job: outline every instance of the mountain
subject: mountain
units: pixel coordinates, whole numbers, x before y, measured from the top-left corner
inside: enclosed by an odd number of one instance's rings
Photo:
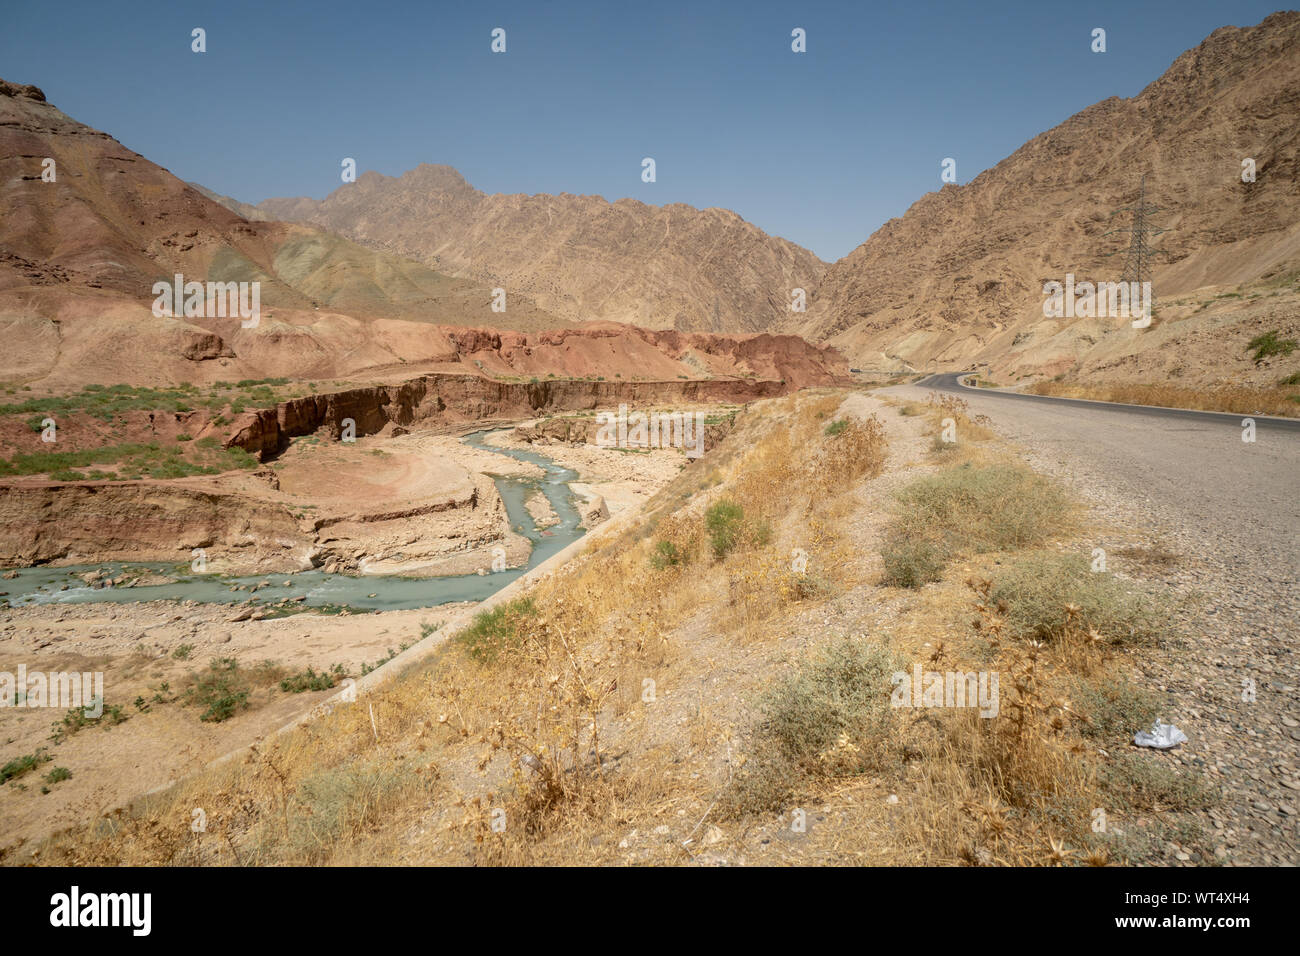
[[[781,387],[832,381],[845,372],[841,356],[790,336],[680,335],[603,322],[582,327],[537,307],[529,295],[512,285],[503,311],[493,311],[493,288],[305,224],[247,220],[241,203],[192,187],[102,132],[77,122],[46,101],[41,89],[0,81],[0,334],[19,346],[0,353],[0,381],[49,393],[88,384],[198,384],[265,377],[386,381],[425,373],[478,374],[528,382],[557,376],[631,382],[733,378],[761,379]],[[154,285],[180,274],[189,282],[260,282],[261,313],[257,325],[244,329],[240,316],[154,316]]]
[[[826,265],[807,249],[769,235],[730,211],[714,208],[700,210],[680,203],[657,207],[627,198],[611,203],[598,196],[487,194],[475,189],[452,167],[425,164],[395,178],[369,171],[320,201],[306,198],[268,199],[256,207],[274,219],[313,223],[366,245],[419,261],[445,273],[531,296],[540,308],[573,321],[611,320],[656,329],[722,332],[764,331],[790,312],[792,288],[813,289]]]
[[[187,182],[189,186],[207,198],[230,210],[248,221],[269,221],[274,218],[251,204],[245,203],[231,197],[219,194],[197,183]]]
[[[74,120],[46,101],[39,87],[0,83],[0,328],[25,346],[0,355],[0,378],[13,382],[181,381],[222,375],[220,370],[270,374],[344,374],[356,369],[400,362],[412,345],[404,322],[475,325],[524,330],[565,327],[571,323],[536,308],[524,295],[513,297],[505,314],[491,311],[491,289],[302,225],[248,221],[105,134]],[[153,284],[180,273],[189,281],[260,282],[262,317],[258,327],[243,329],[238,318],[155,318]]]
[[[1073,368],[1138,375],[1218,375],[1228,360],[1241,372],[1251,365],[1237,342],[1268,328],[1293,328],[1300,252],[1300,12],[1275,13],[1254,28],[1221,27],[1132,99],[1104,99],[1037,137],[965,186],[949,185],[918,200],[903,217],[889,221],[853,252],[829,267],[804,316],[790,318],[780,327],[841,348],[855,366],[957,367],[984,360],[1008,375],[1059,373]],[[1130,226],[1132,218],[1112,211],[1137,201],[1144,173],[1147,202],[1164,208],[1149,221],[1168,230],[1150,241],[1161,252],[1152,278],[1158,317],[1152,328],[1135,330],[1124,320],[1043,318],[1044,283],[1073,273],[1078,280],[1119,280],[1129,235],[1105,233]],[[1245,283],[1256,300],[1251,310],[1213,302]],[[1255,161],[1256,181],[1241,181],[1245,158]]]

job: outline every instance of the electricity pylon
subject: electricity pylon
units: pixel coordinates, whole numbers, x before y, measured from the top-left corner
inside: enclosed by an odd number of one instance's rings
[[[1145,174],[1143,174],[1137,203],[1117,209],[1111,214],[1112,218],[1119,213],[1132,210],[1134,222],[1130,228],[1110,230],[1102,235],[1126,232],[1131,234],[1131,240],[1127,250],[1127,258],[1120,281],[1139,283],[1150,280],[1150,261],[1153,256],[1162,254],[1161,250],[1153,249],[1148,242],[1148,236],[1158,235],[1168,230],[1147,224],[1147,217],[1166,208],[1145,204]],[[1117,254],[1120,250],[1107,254],[1107,256]]]

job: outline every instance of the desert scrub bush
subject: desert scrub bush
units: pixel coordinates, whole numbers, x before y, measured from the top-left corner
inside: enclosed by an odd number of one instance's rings
[[[674,542],[670,540],[658,540],[654,545],[650,560],[651,566],[656,570],[664,570],[669,567],[675,567],[685,563],[686,557]]]
[[[825,577],[805,571],[801,572],[789,570],[776,579],[776,593],[783,603],[791,603],[823,597],[833,590],[832,584]]]
[[[739,540],[744,514],[743,507],[728,499],[722,499],[709,506],[705,512],[704,521],[712,552],[715,558],[721,560],[735,547]]]
[[[1023,467],[1008,465],[974,466],[968,463],[914,480],[895,495],[896,511],[888,527],[882,552],[886,584],[911,587],[939,579],[948,562],[960,552],[977,553],[1015,549],[1038,543],[1065,524],[1069,511],[1067,495],[1058,484]]]
[[[44,763],[48,762],[53,758],[42,748],[38,748],[35,752],[12,759],[0,767],[0,785],[21,777],[35,769]]]
[[[910,533],[889,534],[882,552],[885,584],[898,587],[916,588],[928,583],[939,580],[952,554],[951,549],[937,537],[928,534]]]
[[[266,813],[249,836],[249,854],[258,863],[318,863],[330,857],[338,847],[378,827],[392,809],[425,785],[408,762],[390,763],[379,758],[367,759],[352,756],[339,766],[311,773],[295,783],[289,796],[282,796],[285,806],[282,813]]]
[[[57,766],[47,774],[43,778],[47,784],[52,785],[72,778],[72,773],[67,767]]]
[[[1156,644],[1169,635],[1169,608],[1166,603],[1107,572],[1093,572],[1087,558],[1080,555],[1036,553],[1019,556],[995,576],[990,599],[1005,607],[1009,633],[1012,637],[1050,642],[1062,637],[1070,617],[1084,631],[1095,633],[1110,644]]]
[[[1087,720],[1078,727],[1084,736],[1106,740],[1129,738],[1138,731],[1148,729],[1159,713],[1159,698],[1153,693],[1126,680],[1106,679],[1094,684],[1081,680],[1074,682],[1073,693],[1076,709]]]
[[[867,419],[849,418],[837,420],[827,427],[824,435],[834,440],[825,442],[805,466],[806,480],[813,493],[813,500],[820,496],[832,496],[850,487],[859,480],[878,476],[883,469],[887,444],[882,423],[873,415]]]
[[[478,614],[470,625],[456,636],[457,642],[464,646],[472,658],[481,662],[492,662],[502,650],[521,644],[523,629],[538,615],[534,600],[530,597],[519,598]]]
[[[245,677],[240,671],[238,663],[234,658],[216,658],[211,661],[208,670],[195,676],[185,695],[186,701],[202,708],[200,720],[206,722],[220,722],[230,718],[239,710],[248,708],[251,689]]]
[[[279,685],[282,691],[293,693],[300,693],[308,691],[319,691],[333,688],[339,681],[347,676],[345,670],[341,664],[334,664],[330,669],[316,672],[310,665],[303,671],[291,675],[281,680]]]
[[[938,416],[952,419],[958,430],[957,436],[959,440],[969,439],[979,441],[991,438],[994,434],[988,429],[992,422],[987,416],[980,414],[972,415],[968,402],[956,395],[943,393],[931,392],[927,397],[927,404],[938,412]],[[944,443],[950,445],[956,442]]]
[[[1103,790],[1117,808],[1128,811],[1164,810],[1185,811],[1205,809],[1214,805],[1220,800],[1220,793],[1199,775],[1190,771],[1179,773],[1163,757],[1153,754],[1120,753],[1102,769],[1101,783]]]
[[[810,778],[864,773],[886,767],[894,750],[895,719],[891,703],[891,678],[899,665],[886,649],[859,638],[841,640],[820,650],[791,675],[775,683],[758,704],[762,718],[756,731],[754,751],[719,802],[731,816],[765,812],[780,808]]]
[[[1261,364],[1265,359],[1276,355],[1285,356],[1290,354],[1299,346],[1295,339],[1280,339],[1278,331],[1274,330],[1255,337],[1249,341],[1246,347],[1246,351],[1254,351],[1253,360],[1256,365]]]
[[[51,738],[58,744],[86,727],[97,724],[107,728],[125,721],[127,717],[120,705],[105,705],[99,697],[95,697],[84,707],[75,707],[67,710],[62,718],[52,724]],[[86,710],[102,709],[98,717],[87,716]]]

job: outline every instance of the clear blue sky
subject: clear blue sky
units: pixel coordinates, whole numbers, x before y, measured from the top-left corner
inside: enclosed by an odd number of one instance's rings
[[[725,208],[832,261],[848,252],[924,193],[939,188],[940,161],[953,156],[961,184],[1073,113],[1109,95],[1132,96],[1220,25],[1254,25],[1278,6],[1249,0],[1126,0],[1122,2],[764,2],[621,0],[606,2],[302,2],[68,0],[6,4],[0,35],[0,77],[40,86],[65,113],[102,130],[181,177],[247,201],[286,195],[324,196],[338,186],[341,158],[354,156],[359,168],[396,176],[421,162],[450,164],[485,192],[568,192]],[[190,30],[207,29],[207,53],[191,53]],[[792,28],[807,29],[807,53],[790,52]],[[1090,52],[1092,28],[1107,29],[1107,53]],[[657,160],[657,183],[641,183],[641,158]],[[507,53],[489,52],[494,27],[507,30]]]

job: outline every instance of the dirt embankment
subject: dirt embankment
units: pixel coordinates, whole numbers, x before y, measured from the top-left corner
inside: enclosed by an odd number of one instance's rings
[[[346,420],[352,420],[356,437],[377,433],[391,422],[402,426],[414,422],[453,425],[536,417],[540,414],[614,407],[620,404],[648,408],[662,404],[744,402],[785,394],[795,388],[791,383],[769,380],[723,380],[654,382],[547,381],[524,383],[499,382],[478,375],[424,375],[399,385],[363,387],[280,402],[276,407],[249,412],[237,420],[225,447],[240,447],[264,460],[278,454],[292,438],[325,428],[336,439],[342,436]]]
[[[279,503],[219,489],[178,482],[139,482],[17,483],[0,485],[0,559],[7,565],[32,565],[54,560],[97,560],[104,555],[129,555],[135,561],[187,560],[191,549],[213,547],[263,549],[270,543],[283,553],[287,564],[303,564],[315,538],[310,525],[305,526]]]

